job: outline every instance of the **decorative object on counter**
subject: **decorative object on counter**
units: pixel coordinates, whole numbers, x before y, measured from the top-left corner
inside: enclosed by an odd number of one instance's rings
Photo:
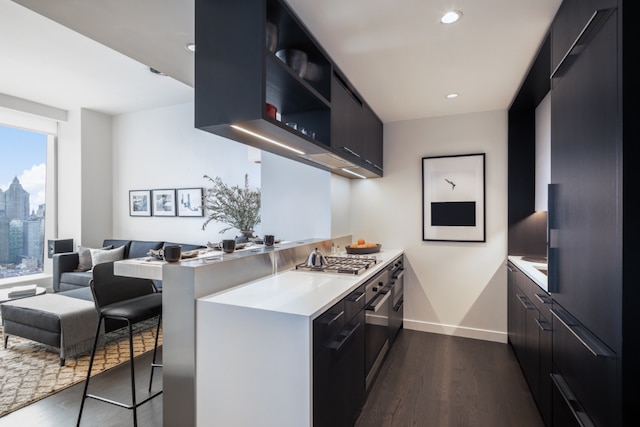
[[[181,257],[181,246],[179,245],[168,245],[163,247],[162,252],[165,261],[170,262],[175,262],[180,261]]]
[[[275,242],[275,238],[274,235],[265,235],[263,241],[265,246],[273,246]]]
[[[235,250],[241,250],[253,245],[254,244],[252,242],[240,243],[235,242]],[[218,250],[222,250],[222,242],[213,243],[208,241],[207,246],[211,249]]]
[[[324,255],[317,249],[319,248],[315,248],[315,249],[309,256],[307,262],[307,266],[310,267],[322,267],[327,265],[327,261]]]
[[[278,42],[278,27],[274,23],[267,21],[266,24],[266,45],[269,51],[273,53],[276,50]]]
[[[220,177],[212,178],[205,174],[204,177],[213,183],[213,187],[207,189],[203,201],[203,206],[209,211],[207,219],[203,225],[202,230],[212,221],[222,222],[230,226],[220,230],[221,234],[233,228],[238,230],[244,235],[236,239],[236,243],[242,243],[248,241],[252,236],[255,226],[261,222],[260,211],[261,204],[260,189],[252,190],[249,187],[248,174],[245,174],[245,182],[244,187],[236,186],[230,187],[225,184]]]
[[[304,78],[307,70],[308,61],[307,56],[305,52],[295,49],[283,49],[276,52],[276,56],[291,68],[300,78]]]
[[[129,200],[130,216],[151,216],[151,190],[130,190],[129,193]]]
[[[175,195],[175,189],[159,189],[157,190],[152,190],[152,216],[176,216]]]
[[[204,215],[202,207],[203,203],[202,197],[203,197],[203,188],[182,188],[176,190],[176,196],[177,212],[178,216],[187,217],[201,217]]]
[[[288,122],[285,124],[295,130],[299,129],[298,128],[298,127],[297,123],[292,122]]]
[[[422,157],[423,215],[423,241],[434,241],[485,242],[485,153],[475,154],[428,157]]]
[[[379,252],[381,249],[381,244],[371,243],[367,243],[364,238],[360,238],[357,242],[358,243],[345,246],[347,254],[369,254]]]
[[[220,244],[220,248],[226,253],[230,253],[234,252],[236,246],[236,242],[235,239],[224,239]]]

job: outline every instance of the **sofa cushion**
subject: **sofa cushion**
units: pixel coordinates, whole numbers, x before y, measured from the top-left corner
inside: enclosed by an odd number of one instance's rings
[[[91,281],[92,277],[92,271],[88,271],[86,272],[63,272],[60,277],[60,283],[65,283],[77,286],[89,286],[89,282]]]
[[[132,241],[129,249],[128,258],[139,258],[148,256],[149,250],[157,250],[163,247],[163,241],[141,241],[135,240]]]
[[[58,294],[70,297],[89,301],[93,301],[93,295],[89,286],[85,288],[81,288],[67,291],[61,292]]]
[[[91,256],[91,248],[78,245],[78,265],[76,271],[82,272],[91,270],[93,266]],[[101,248],[99,248],[105,250],[109,249],[113,248],[112,244]]]
[[[115,248],[125,245],[124,259],[129,258],[129,249],[131,244],[131,240],[109,239],[105,239],[103,242],[103,246],[108,246],[110,245]]]
[[[99,249],[90,249],[91,255],[92,263],[94,267],[99,264],[107,262],[111,262],[120,260],[124,259],[125,245],[112,249],[107,250]]]

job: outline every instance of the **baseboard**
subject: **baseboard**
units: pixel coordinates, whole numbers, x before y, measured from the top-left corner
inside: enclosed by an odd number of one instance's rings
[[[403,326],[406,329],[424,332],[435,333],[460,337],[476,339],[495,342],[504,343],[508,343],[508,336],[507,332],[496,331],[459,326],[453,325],[439,324],[428,322],[404,319]]]

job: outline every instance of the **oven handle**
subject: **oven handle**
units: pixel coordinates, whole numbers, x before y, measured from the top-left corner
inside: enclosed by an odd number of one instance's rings
[[[380,294],[375,298],[373,302],[366,307],[366,310],[376,312],[384,305],[391,295],[391,292],[386,292],[382,298],[380,298]],[[374,301],[377,304],[373,304]]]
[[[339,341],[334,341],[328,344],[328,347],[335,351],[340,351],[340,350],[345,343],[352,337],[361,324],[359,321],[349,332],[345,334],[346,329],[342,331],[340,335],[343,335],[343,338]]]
[[[398,280],[402,278],[404,274],[404,269],[399,269],[397,274],[396,276],[395,272],[392,278],[396,280]]]

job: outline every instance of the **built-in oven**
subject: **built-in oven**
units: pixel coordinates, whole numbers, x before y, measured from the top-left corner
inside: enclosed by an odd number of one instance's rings
[[[392,261],[392,265],[390,273],[389,290],[391,294],[391,307],[389,319],[390,345],[393,343],[403,325],[403,306],[404,300],[403,296],[404,290],[404,276],[403,255]]]
[[[392,295],[388,288],[391,269],[386,268],[365,283],[365,367],[366,377],[365,381],[366,389],[368,391],[375,378],[389,349],[389,339],[390,335],[389,322],[389,318],[391,310]]]

